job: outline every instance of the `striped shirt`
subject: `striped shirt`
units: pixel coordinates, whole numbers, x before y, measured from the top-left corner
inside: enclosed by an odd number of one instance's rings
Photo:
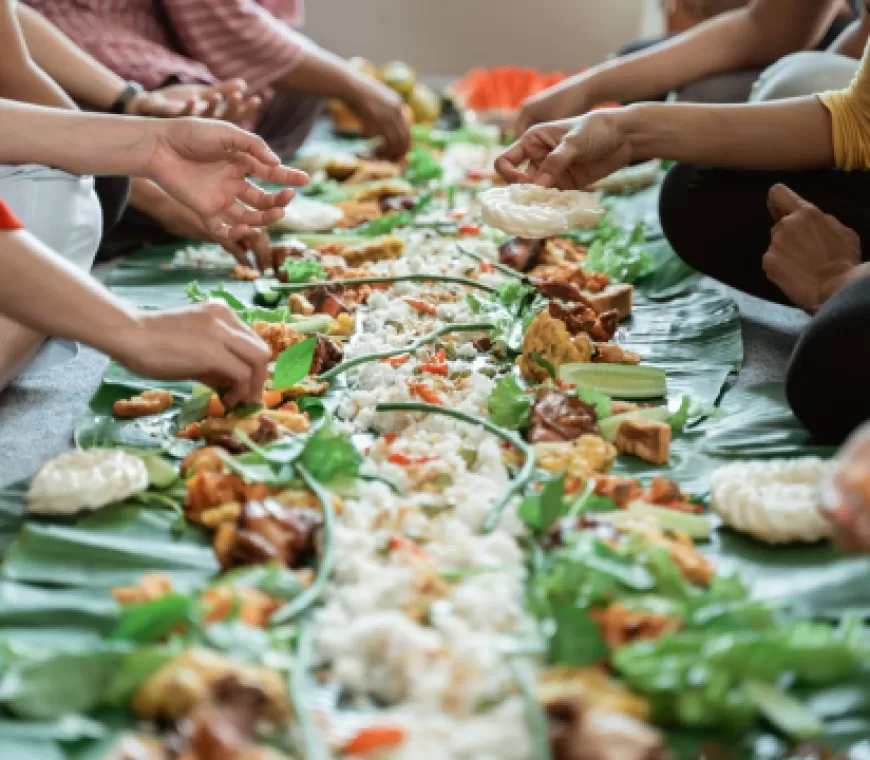
[[[178,0],[25,0],[75,42],[124,79],[137,81],[148,89],[160,87],[174,78],[185,83],[215,83],[235,78],[244,79],[253,93],[263,91],[294,67],[304,55],[306,39],[287,23],[301,23],[302,0]]]

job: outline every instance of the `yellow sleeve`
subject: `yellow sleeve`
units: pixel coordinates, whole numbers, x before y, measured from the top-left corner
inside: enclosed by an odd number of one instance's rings
[[[870,44],[868,44],[857,72],[848,89],[842,91],[821,93],[818,97],[830,112],[832,121],[834,154],[836,166],[846,171],[865,170],[870,169]]]

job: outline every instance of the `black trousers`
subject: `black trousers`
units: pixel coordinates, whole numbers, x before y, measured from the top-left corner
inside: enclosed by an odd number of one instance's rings
[[[782,292],[765,277],[760,261],[769,246],[773,223],[766,206],[769,189],[780,181],[860,235],[865,261],[870,250],[870,172],[844,172],[829,170],[805,172],[759,172],[700,168],[689,165],[675,165],[665,179],[660,200],[660,213],[663,230],[676,253],[693,268],[741,291],[776,303],[790,304]],[[819,444],[839,444],[860,424],[870,418],[870,361],[866,358],[870,343],[870,277],[856,281],[835,294],[814,316],[792,353],[786,373],[786,394],[793,411]]]

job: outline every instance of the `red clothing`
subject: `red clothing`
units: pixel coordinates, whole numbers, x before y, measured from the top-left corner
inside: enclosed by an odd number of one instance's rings
[[[9,231],[23,229],[24,225],[17,219],[5,203],[0,198],[0,231]]]
[[[25,0],[81,47],[125,79],[136,81],[150,89],[162,86],[171,76],[187,83],[212,83],[237,78],[245,80],[252,91],[260,91],[292,69],[304,54],[305,38],[262,6],[267,6],[284,20],[301,21],[302,0],[264,0],[262,5],[254,0]]]

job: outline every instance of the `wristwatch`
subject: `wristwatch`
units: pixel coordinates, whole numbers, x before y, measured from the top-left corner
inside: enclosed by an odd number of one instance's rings
[[[108,111],[114,114],[122,115],[126,112],[126,108],[133,99],[144,92],[144,88],[137,82],[129,81],[126,85]]]

